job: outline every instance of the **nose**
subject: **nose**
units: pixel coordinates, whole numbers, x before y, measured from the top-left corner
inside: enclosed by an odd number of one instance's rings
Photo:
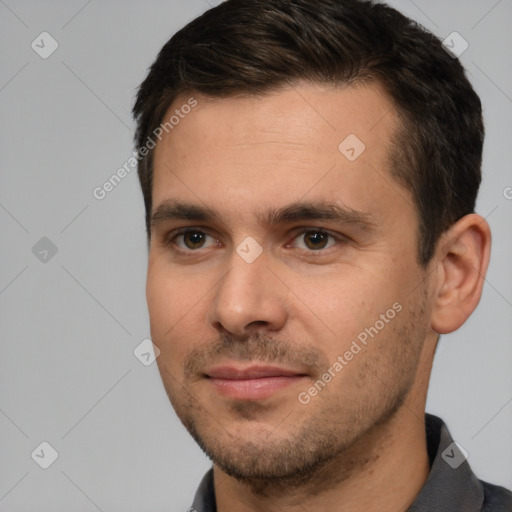
[[[271,263],[264,253],[254,261],[249,264],[235,252],[229,262],[230,268],[221,280],[216,288],[210,320],[216,329],[222,332],[228,331],[235,335],[242,336],[255,331],[272,332],[281,330],[286,323],[288,295],[286,287],[276,276],[278,270],[270,267]]]

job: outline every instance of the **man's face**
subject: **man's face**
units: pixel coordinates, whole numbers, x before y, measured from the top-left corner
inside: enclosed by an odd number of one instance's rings
[[[431,331],[426,271],[417,265],[417,217],[410,194],[391,177],[389,166],[390,141],[397,122],[390,103],[380,87],[339,88],[302,84],[262,97],[211,99],[192,94],[199,104],[157,144],[154,163],[153,212],[157,212],[150,245],[147,291],[152,339],[162,352],[157,361],[166,391],[181,421],[217,465],[239,479],[295,478],[345,452],[373,427],[392,416],[408,398],[420,360],[423,342]],[[165,120],[190,99],[185,95],[174,102]]]

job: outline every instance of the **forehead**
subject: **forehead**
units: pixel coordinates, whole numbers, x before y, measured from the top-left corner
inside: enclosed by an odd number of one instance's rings
[[[331,135],[335,139],[351,133],[356,134],[371,146],[378,140],[382,146],[382,134],[396,125],[396,115],[390,97],[378,82],[351,86],[345,85],[334,86],[317,84],[306,82],[299,82],[292,87],[284,87],[273,92],[259,95],[239,95],[220,98],[214,98],[198,93],[183,94],[176,98],[164,116],[164,121],[171,119],[174,125],[164,136],[170,139],[171,134],[188,137],[200,127],[204,147],[223,138],[230,138],[229,142],[252,143],[257,136],[260,142],[265,142],[265,136],[279,135],[283,141],[306,143]],[[187,106],[193,98],[198,104],[192,110]]]
[[[241,214],[254,205],[260,211],[266,201],[270,206],[307,196],[312,200],[340,201],[352,209],[365,209],[369,202],[383,206],[395,196],[408,195],[390,175],[389,156],[393,148],[391,141],[397,125],[397,117],[389,97],[379,85],[338,87],[304,83],[265,95],[212,98],[193,93],[177,98],[164,117],[164,121],[174,115],[180,119],[156,146],[154,160],[153,207],[170,198],[195,200],[219,208],[237,209]],[[192,99],[198,103],[193,109],[181,108]]]

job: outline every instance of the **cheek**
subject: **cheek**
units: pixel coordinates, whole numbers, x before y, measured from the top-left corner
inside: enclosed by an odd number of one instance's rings
[[[162,276],[162,274],[154,264],[148,271],[146,286],[146,296],[152,332],[161,334],[165,328],[169,329],[172,324],[172,318],[176,302],[172,289],[169,285],[169,280]]]
[[[373,327],[377,321],[377,327],[382,327],[381,323],[390,318],[386,314],[387,310],[394,316],[393,304],[403,301],[404,293],[401,287],[405,286],[396,279],[389,268],[387,272],[381,271],[370,271],[366,269],[346,266],[329,276],[317,281],[315,286],[307,285],[299,280],[295,281],[294,291],[300,299],[302,313],[297,310],[299,324],[309,317],[315,325],[316,337],[323,340],[323,348],[333,362],[337,356],[350,349],[352,342],[358,339],[359,334],[364,340],[366,329]],[[387,321],[383,332],[389,330]],[[381,321],[381,315],[385,315],[385,319]]]
[[[146,296],[150,321],[151,335],[153,343],[160,349],[162,358],[168,366],[177,366],[184,358],[196,341],[204,338],[199,331],[205,327],[199,323],[198,318],[206,318],[205,310],[206,302],[204,284],[199,280],[184,276],[177,272],[171,272],[169,268],[153,263],[148,270],[146,289]]]
[[[297,281],[295,290],[299,290],[296,294],[304,303],[308,307],[322,320],[324,324],[339,335],[349,332],[353,328],[363,325],[378,311],[385,305],[390,287],[388,283],[381,289],[373,276],[363,269],[346,267],[337,272],[326,276],[314,283],[301,283]]]
[[[170,329],[184,315],[187,310],[190,310],[194,302],[194,286],[191,286],[191,279],[184,277],[182,273],[166,263],[163,257],[156,256],[150,259],[150,263],[148,269],[146,287],[146,296],[151,322],[160,330],[160,328]]]
[[[146,296],[150,321],[151,331],[153,342],[159,346],[160,350],[167,350],[169,344],[167,340],[172,338],[179,329],[180,325],[179,320],[185,313],[186,304],[180,291],[182,288],[178,279],[172,278],[167,274],[159,270],[157,265],[153,265],[148,272],[146,288]]]

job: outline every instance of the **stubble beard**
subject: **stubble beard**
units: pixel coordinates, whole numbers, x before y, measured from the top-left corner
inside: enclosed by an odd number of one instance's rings
[[[408,318],[390,330],[386,337],[379,340],[381,344],[393,344],[394,348],[385,355],[387,367],[382,368],[384,353],[375,352],[361,361],[354,376],[355,384],[352,388],[360,389],[362,393],[349,396],[345,394],[336,396],[333,391],[336,384],[320,393],[308,406],[300,405],[295,396],[274,426],[257,422],[266,406],[257,402],[233,402],[228,415],[237,417],[237,434],[230,433],[230,424],[223,425],[224,418],[215,418],[216,411],[204,405],[185,388],[176,389],[166,386],[167,393],[178,416],[190,434],[205,453],[223,472],[250,488],[254,494],[265,496],[277,496],[285,493],[315,495],[327,488],[348,478],[376,460],[389,433],[386,428],[403,405],[413,385],[425,334],[418,331],[417,322],[425,311],[421,305],[416,311],[409,311]],[[247,435],[242,434],[244,421],[247,426]]]

